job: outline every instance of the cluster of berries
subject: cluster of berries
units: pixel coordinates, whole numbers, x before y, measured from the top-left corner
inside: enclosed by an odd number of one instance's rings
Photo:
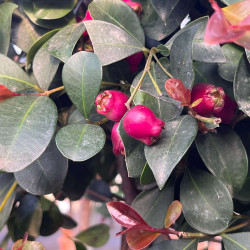
[[[127,95],[119,91],[107,90],[97,96],[95,103],[97,106],[97,112],[107,117],[108,119],[116,122],[113,127],[111,135],[113,146],[113,153],[125,155],[124,145],[118,132],[119,121],[123,118],[123,128],[128,135],[148,145],[152,145],[160,136],[162,131],[165,127],[165,123],[154,115],[151,109],[143,105],[137,105],[127,111],[125,104],[129,99]],[[181,105],[187,106],[201,116],[206,117],[215,117],[220,118],[223,123],[231,123],[235,115],[237,108],[236,102],[226,95],[223,89],[207,83],[201,83],[194,86],[191,93],[180,80],[171,78],[173,79],[166,80],[165,87],[170,97],[181,102]]]
[[[130,136],[148,145],[153,144],[159,137],[162,131],[165,127],[165,123],[159,119],[155,116],[151,109],[143,105],[137,105],[127,111],[125,104],[129,99],[127,95],[122,92],[118,91],[107,90],[97,96],[95,103],[97,106],[97,112],[107,117],[108,119],[116,122],[113,127],[111,134],[111,138],[113,145],[113,152],[118,155],[119,154],[125,154],[124,147],[123,143],[117,129],[120,121],[124,115],[123,122],[123,127],[126,133]]]

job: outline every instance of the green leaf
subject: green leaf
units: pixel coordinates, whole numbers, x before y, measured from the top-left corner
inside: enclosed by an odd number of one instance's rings
[[[11,36],[11,42],[16,45],[20,48],[25,52],[28,53],[29,50],[36,41],[43,35],[48,32],[48,30],[43,28],[39,27],[31,22],[26,15],[21,14],[17,9],[14,13],[12,23],[13,30],[13,34]]]
[[[197,125],[196,121],[193,117],[185,115],[177,118],[166,123],[166,128],[163,132],[158,142],[150,146],[145,146],[144,150],[145,152],[146,159],[153,173],[157,183],[160,189],[162,189],[175,166],[176,166],[188,149],[192,143],[195,138],[197,131]]]
[[[174,182],[170,182],[169,184],[165,186],[162,190],[160,190],[156,187],[150,189],[142,192],[135,198],[132,204],[132,206],[142,217],[149,225],[153,227],[160,228],[164,227],[164,222],[167,210],[169,206],[172,202],[174,199]]]
[[[63,222],[63,218],[61,213],[59,209],[55,203],[48,200],[41,196],[40,195],[40,200],[43,211],[42,222],[40,229],[40,235],[42,236],[46,236],[50,235],[54,233],[62,226]]]
[[[47,97],[41,96],[18,96],[16,97],[7,99],[0,103],[0,168],[5,171],[10,172],[15,172],[24,168],[37,159],[41,155],[48,145],[54,133],[57,120],[57,110],[53,101]]]
[[[108,226],[104,224],[99,224],[94,226],[93,226],[79,233],[79,234],[75,237],[81,241],[81,242],[93,247],[97,248],[102,246],[105,245],[109,238],[109,226]]]
[[[64,127],[59,130],[56,136],[56,143],[58,148],[64,156],[74,161],[84,161],[92,157],[98,153],[103,147],[105,143],[105,133],[102,128],[96,125],[92,125],[86,124],[85,125],[79,124],[72,124]]]
[[[151,250],[187,250],[197,250],[198,244],[198,239],[180,239],[176,240],[170,240],[161,242],[155,245],[148,250]]]
[[[150,184],[156,181],[155,180],[153,173],[148,164],[147,162],[142,172],[140,179],[140,184],[145,185]]]
[[[180,201],[182,204],[182,208],[184,216],[188,223],[194,228],[202,232],[209,234],[216,234],[222,231],[227,228],[233,214],[233,204],[231,196],[228,190],[224,184],[212,175],[203,170],[195,169],[189,170],[187,169],[182,181],[180,191]]]
[[[27,62],[26,63],[28,68],[32,62],[35,56],[38,51],[47,40],[48,40],[59,31],[59,29],[55,29],[48,32],[38,39],[32,46],[29,50],[27,54],[27,59],[26,57]]]
[[[10,215],[15,198],[16,194],[16,187],[17,183],[15,181],[13,174],[1,173],[0,176],[0,222],[0,230],[2,230]]]
[[[52,55],[57,58],[64,62],[66,62],[71,56],[74,48],[77,42],[84,32],[86,30],[84,25],[83,22],[81,22],[77,24],[72,24],[67,26],[62,29],[49,40],[46,46],[47,51]]]
[[[249,116],[250,116],[250,71],[249,64],[245,56],[243,56],[240,61],[237,68],[234,80],[234,93],[236,101],[239,107],[243,112]]]
[[[157,46],[157,51],[158,49],[159,53],[166,57],[170,55],[170,52],[168,48],[162,44],[161,44]]]
[[[28,75],[13,61],[9,58],[1,54],[0,55],[0,62],[1,60],[0,67],[0,80],[1,84],[5,86],[14,92],[20,92],[27,89],[35,88],[36,86],[35,84],[31,83],[31,81]]]
[[[246,250],[249,248],[250,244],[250,233],[248,232],[240,232],[242,233],[224,234],[222,235],[223,243],[225,250]]]
[[[127,4],[122,1],[118,0],[95,0],[91,2],[88,8],[93,19],[98,20],[104,21],[115,25],[122,29],[127,33],[143,47],[145,43],[145,37],[144,32],[140,24],[140,22],[134,10]]]
[[[192,52],[192,45],[195,34],[199,28],[200,27],[200,23],[197,24],[185,30],[185,31],[175,38],[171,47],[170,56],[170,60],[171,72],[174,77],[182,81],[186,87],[186,88],[190,89],[193,83],[194,77],[193,67]]]
[[[45,46],[44,46],[39,49],[34,58],[33,65],[33,71],[36,78],[40,87],[45,90],[48,90],[50,85],[54,78],[58,69],[60,62],[60,60],[49,54],[50,53],[46,50]]]
[[[192,48],[193,50],[193,60],[199,61],[202,62],[213,63],[217,62],[218,63],[222,63],[226,61],[226,59],[221,48],[219,44],[212,44],[214,45],[209,44],[209,45],[205,43],[203,37],[204,39],[205,30],[207,25],[208,17],[204,17],[199,28],[194,37]]]
[[[74,240],[74,245],[75,243],[76,250],[87,250],[87,249],[80,241],[76,240]]]
[[[26,13],[32,20],[32,18],[43,19],[57,19],[63,17],[69,13],[73,8],[77,1],[75,0],[53,0],[53,3],[49,0],[44,0],[42,1],[38,0],[24,0],[23,2],[23,6]]]
[[[36,196],[29,194],[25,194],[24,196],[19,198],[19,206],[14,208],[14,212],[11,216],[8,222],[8,228],[11,233],[11,235],[14,240],[22,238],[26,231],[28,233],[30,237],[34,239],[40,235],[40,228],[42,220],[43,211],[41,206],[40,201]]]
[[[131,137],[124,131],[123,124],[123,119],[119,122],[118,131],[119,133],[125,148],[125,157],[126,165],[129,177],[139,177],[146,164],[146,161],[144,153],[144,143],[141,142]]]
[[[71,100],[82,114],[86,118],[88,118],[93,107],[95,99],[99,91],[101,83],[102,77],[102,68],[100,63],[97,57],[94,53],[88,52],[78,52],[71,57],[65,64],[63,68],[62,74],[62,78],[65,89]]]
[[[233,82],[235,73],[239,62],[244,52],[240,47],[235,45],[235,44],[230,43],[222,46],[222,51],[226,58],[226,61],[223,63],[219,63],[218,66],[218,72],[221,77],[226,80],[229,81]]]
[[[43,154],[39,158],[24,169],[15,173],[15,177],[18,183],[24,190],[35,195],[42,195],[56,192],[61,188],[64,182],[67,173],[68,167],[68,160],[64,157],[62,155],[59,150],[58,150],[54,139],[53,139]]]
[[[196,137],[196,143],[199,153],[205,164],[212,174],[214,175],[224,183],[233,197],[237,194],[242,187],[245,181],[247,175],[248,169],[248,159],[246,151],[242,143],[240,138],[234,131],[234,130],[228,127],[224,127],[217,129],[217,133],[209,133]]]
[[[92,21],[86,21],[84,22],[93,45],[95,54],[97,55],[100,60],[102,65],[107,65],[113,63],[145,49],[141,42],[136,39],[128,33],[119,27],[113,24],[102,21],[94,20]]]
[[[0,53],[6,55],[7,55],[9,47],[10,41],[11,30],[11,26],[12,14],[14,10],[18,7],[16,4],[10,3],[7,2],[0,5],[0,42],[1,40],[0,47]]]

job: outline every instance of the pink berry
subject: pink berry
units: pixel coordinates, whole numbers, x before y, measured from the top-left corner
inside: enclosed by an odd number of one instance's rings
[[[113,146],[113,150],[114,154],[118,155],[120,154],[125,155],[124,145],[118,132],[118,128],[119,122],[116,122],[113,126],[111,134],[111,138]]]
[[[223,108],[224,104],[225,94],[224,90],[220,87],[217,87],[211,84],[205,83],[201,83],[194,86],[191,93],[191,103],[201,98],[202,98],[202,100],[198,105],[193,108],[199,115],[208,117],[211,116],[216,113],[220,112]]]
[[[120,121],[124,114],[126,113],[127,109],[125,105],[129,98],[127,95],[122,92],[119,91],[105,90],[104,93],[99,94],[96,98],[95,103],[97,106],[97,112],[105,116],[109,119],[113,121]]]
[[[165,127],[165,123],[155,116],[151,109],[143,105],[137,105],[127,112],[123,120],[123,126],[126,133],[130,136],[148,145],[150,145],[157,141],[157,140],[160,136],[162,131]]]
[[[125,60],[128,62],[131,74],[132,73],[136,73],[134,72],[138,71],[138,67],[140,63],[144,57],[144,56],[143,52],[139,52],[137,53],[132,55],[126,58]]]
[[[221,118],[222,122],[227,124],[231,123],[231,122],[235,116],[237,110],[237,106],[236,102],[226,95],[225,98],[224,102],[224,106],[222,110],[221,111],[216,113],[215,116],[219,118]]]

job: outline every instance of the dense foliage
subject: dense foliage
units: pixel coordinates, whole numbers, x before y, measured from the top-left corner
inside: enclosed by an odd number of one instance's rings
[[[248,157],[250,153],[250,97],[250,1],[226,0],[216,1],[200,0],[136,0],[95,0],[91,1],[75,0],[0,0],[0,228],[7,224],[8,232],[5,241],[10,237],[15,243],[13,250],[28,245],[34,249],[43,249],[40,243],[31,241],[40,235],[49,236],[62,227],[70,229],[76,226],[75,221],[60,212],[55,203],[43,196],[53,192],[56,201],[68,198],[73,201],[78,200],[84,195],[98,202],[107,202],[108,211],[118,223],[125,227],[127,242],[132,249],[141,249],[149,245],[151,249],[197,249],[198,240],[213,240],[214,236],[219,236],[225,249],[248,249],[250,245],[250,179]],[[106,243],[109,237],[107,224],[99,224],[80,233],[73,238],[77,249],[85,249],[85,245],[98,247]],[[167,240],[161,235],[175,234],[179,240]],[[110,188],[113,184],[120,187],[119,193],[112,193]],[[115,178],[119,173],[123,183],[116,183]],[[153,240],[159,236],[157,243]]]

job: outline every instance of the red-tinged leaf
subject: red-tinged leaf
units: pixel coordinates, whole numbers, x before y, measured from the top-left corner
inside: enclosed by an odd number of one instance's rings
[[[165,83],[165,88],[169,96],[174,99],[181,102],[183,106],[188,105],[190,104],[191,96],[190,90],[186,88],[182,81],[179,80],[174,78],[170,78],[172,79],[168,79]]]
[[[107,205],[108,210],[111,215],[118,223],[127,228],[129,228],[135,225],[139,225],[139,224],[148,226],[148,225],[142,218],[133,208],[126,204],[122,202],[108,202]]]
[[[159,229],[151,227],[147,225],[142,224],[139,224],[135,225],[124,230],[116,234],[116,236],[119,236],[129,232],[130,231],[141,230],[149,232],[160,232],[161,234],[162,230],[163,229]]]
[[[182,211],[182,205],[179,201],[175,200],[177,201],[173,201],[170,205],[167,211],[165,219],[165,228],[167,228],[171,226],[178,218],[180,215]]]
[[[161,233],[144,231],[145,230],[133,230],[128,233],[126,238],[127,240],[127,242],[130,248],[136,250],[142,249],[146,247],[156,239]]]
[[[239,2],[221,9],[215,1],[211,0],[211,4],[215,12],[211,17],[207,25],[204,37],[204,41],[209,44],[225,43],[229,42],[233,42],[238,44],[248,49],[250,48],[250,28],[250,0]]]
[[[12,97],[20,95],[18,94],[17,94],[9,90],[6,86],[2,85],[0,85],[0,102],[6,99]]]

